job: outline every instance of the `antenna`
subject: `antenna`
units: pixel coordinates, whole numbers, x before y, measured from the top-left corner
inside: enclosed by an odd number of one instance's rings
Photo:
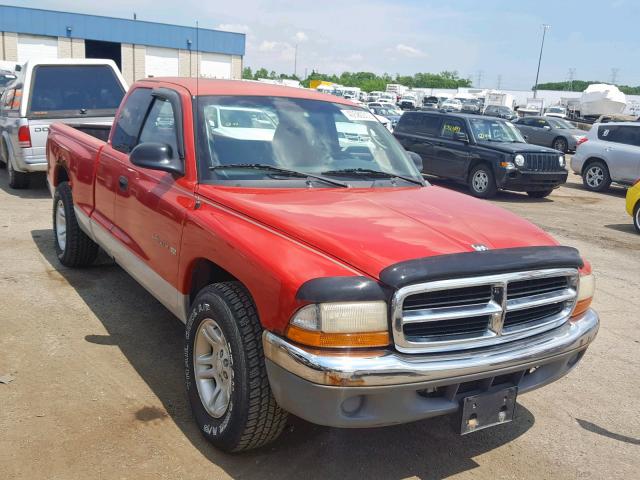
[[[200,96],[199,95],[199,79],[200,61],[199,38],[199,23],[197,19],[196,22],[196,97]]]

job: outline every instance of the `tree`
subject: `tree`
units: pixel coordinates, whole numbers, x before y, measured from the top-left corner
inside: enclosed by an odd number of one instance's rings
[[[253,72],[252,74],[252,69],[249,67],[244,67],[242,73],[242,78],[251,80],[254,79]]]

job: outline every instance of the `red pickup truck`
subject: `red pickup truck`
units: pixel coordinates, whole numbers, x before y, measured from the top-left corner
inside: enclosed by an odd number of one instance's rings
[[[63,265],[77,268],[91,264],[101,247],[185,324],[185,371],[187,392],[196,422],[206,437],[221,449],[236,451],[258,447],[278,437],[290,412],[313,423],[339,427],[367,427],[397,424],[445,414],[459,413],[461,434],[512,420],[517,395],[559,379],[577,364],[596,335],[600,320],[590,306],[595,284],[589,264],[572,248],[560,246],[538,227],[489,203],[428,184],[419,173],[420,159],[406,152],[371,113],[343,99],[306,90],[250,82],[160,78],[137,82],[125,97],[112,127],[53,124],[47,137],[48,179],[52,194],[56,254]]]

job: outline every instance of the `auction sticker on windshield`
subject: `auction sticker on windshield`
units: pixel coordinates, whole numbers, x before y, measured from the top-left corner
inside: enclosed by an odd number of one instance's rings
[[[372,113],[362,110],[341,110],[341,113],[350,121],[378,121]]]

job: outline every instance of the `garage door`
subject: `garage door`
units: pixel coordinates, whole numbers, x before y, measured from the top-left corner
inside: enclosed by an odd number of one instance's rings
[[[179,59],[177,50],[157,47],[146,47],[145,64],[145,72],[146,76],[160,77],[169,76],[178,76],[179,72]]]
[[[226,79],[231,79],[231,56],[227,55],[211,53],[202,53],[201,68],[201,75],[204,77]]]
[[[56,37],[33,36],[20,34],[18,37],[17,49],[18,57],[18,62],[23,63],[31,59],[58,59],[58,41]]]

